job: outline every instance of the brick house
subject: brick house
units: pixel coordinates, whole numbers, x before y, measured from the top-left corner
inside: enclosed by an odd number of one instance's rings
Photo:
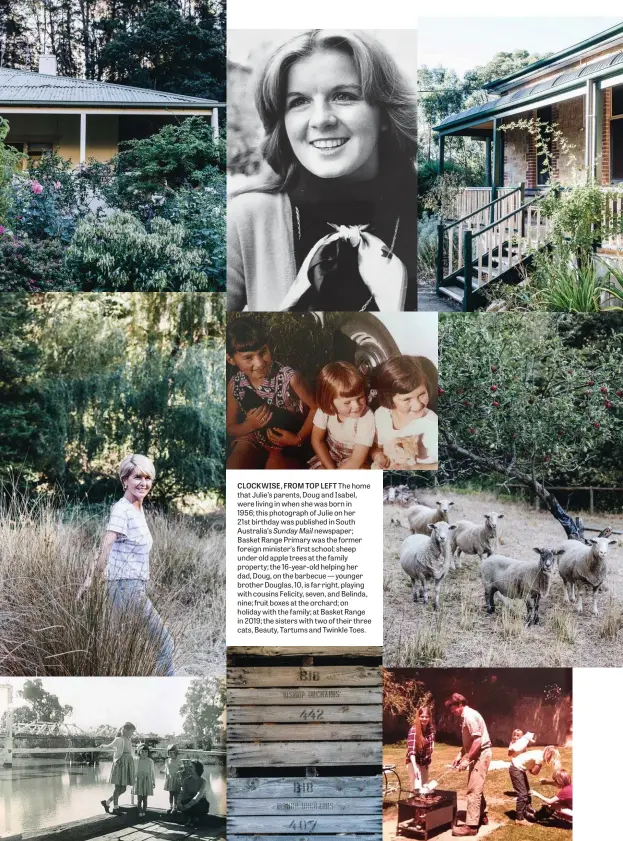
[[[538,159],[536,137],[525,129],[501,130],[504,125],[534,118],[545,124],[555,124],[572,150],[573,159],[554,144],[552,151],[552,178],[567,187],[579,179],[594,179],[603,186],[623,184],[623,23],[609,29],[487,85],[487,91],[498,98],[446,118],[434,129],[439,133],[440,156],[440,172],[444,172],[444,138],[454,136],[470,136],[486,143],[486,166],[488,186],[509,187],[523,182],[528,193],[548,184],[549,176]]]

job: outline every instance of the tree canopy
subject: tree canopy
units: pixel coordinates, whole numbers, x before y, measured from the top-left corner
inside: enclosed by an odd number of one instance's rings
[[[17,694],[28,703],[14,708],[14,722],[27,724],[39,722],[62,723],[73,713],[73,707],[69,705],[62,705],[57,696],[44,689],[41,679],[26,680],[21,691]]]
[[[224,484],[224,400],[223,305],[220,295],[194,293],[24,295],[16,293],[4,295],[0,336],[0,392],[2,396],[0,438],[0,480],[19,479],[42,489],[59,487],[70,496],[97,501],[118,492],[116,466],[127,452],[141,452],[153,459],[158,474],[152,497],[163,504],[180,495],[211,491],[222,493]]]
[[[225,682],[221,679],[211,677],[193,680],[186,693],[185,702],[180,711],[184,717],[183,736],[194,744],[205,749],[211,749],[215,744],[220,742],[220,733],[222,725],[219,720],[225,708],[226,694]]]
[[[0,0],[0,43],[4,52],[1,66],[37,70],[38,55],[49,52],[56,56],[59,74],[71,77],[84,76],[90,79],[164,90],[188,95],[225,100],[225,27],[226,0],[80,0],[44,0],[34,3],[23,0]]]
[[[545,485],[611,485],[620,482],[620,466],[623,454],[623,318],[617,314],[582,315],[524,314],[505,313],[492,318],[486,314],[471,314],[459,319],[440,317],[440,384],[439,407],[442,453],[440,460],[449,459],[459,475],[498,474],[535,492],[555,514],[553,497],[545,489]]]

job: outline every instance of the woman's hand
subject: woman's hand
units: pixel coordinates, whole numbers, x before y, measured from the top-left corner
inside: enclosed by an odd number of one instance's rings
[[[87,577],[86,577],[84,582],[79,589],[76,598],[79,602],[90,587],[92,583],[93,578],[92,573],[88,573]]]
[[[280,447],[295,446],[299,446],[301,443],[301,439],[300,435],[291,432],[280,428],[274,428],[267,431],[267,436],[272,443]]]
[[[372,463],[376,468],[380,468],[384,470],[388,468],[391,464],[391,460],[385,454],[382,449],[378,449],[373,451],[372,458]]]
[[[251,431],[265,427],[270,421],[272,417],[272,413],[267,406],[261,406],[250,410],[246,416],[246,423],[249,427]]]

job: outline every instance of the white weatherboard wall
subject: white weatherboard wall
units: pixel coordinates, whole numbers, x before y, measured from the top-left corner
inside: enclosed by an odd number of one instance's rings
[[[382,645],[382,471],[246,471],[227,472],[227,645],[303,646],[308,645]]]

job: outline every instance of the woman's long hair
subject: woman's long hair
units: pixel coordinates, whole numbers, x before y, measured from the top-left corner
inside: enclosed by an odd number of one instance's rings
[[[288,71],[296,61],[309,56],[318,51],[337,50],[352,58],[361,81],[362,94],[367,102],[379,106],[381,110],[382,124],[387,129],[381,133],[379,144],[380,170],[390,163],[395,166],[403,162],[405,166],[415,161],[417,148],[417,113],[414,93],[387,49],[368,32],[340,30],[310,30],[288,41],[271,54],[258,79],[255,92],[255,104],[266,133],[263,143],[263,155],[275,174],[242,191],[284,192],[295,181],[301,166],[293,152],[285,129],[284,112],[286,100]]]
[[[429,722],[426,731],[426,735],[428,735],[432,727],[433,719],[433,712],[431,707],[425,705],[417,709],[413,723],[416,733],[416,748],[419,752],[423,751],[425,744],[425,734],[420,717],[421,710],[427,710],[429,717]]]

